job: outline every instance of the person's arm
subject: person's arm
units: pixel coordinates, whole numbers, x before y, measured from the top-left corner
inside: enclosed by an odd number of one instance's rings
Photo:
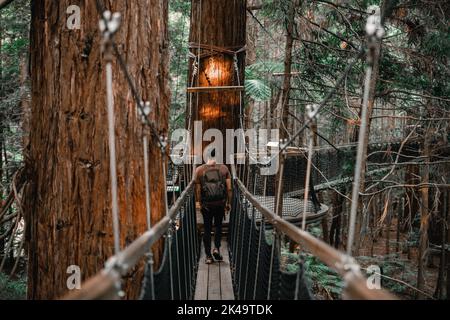
[[[231,208],[232,196],[232,185],[231,178],[228,178],[227,180],[226,178],[227,195],[227,210],[228,212]]]
[[[198,170],[196,170],[195,175],[195,185],[194,189],[195,193],[195,197],[196,203],[195,202],[196,208],[196,210],[200,210],[201,208],[201,187],[200,180],[198,176]]]
[[[196,183],[195,185],[195,189],[196,205],[196,210],[200,210],[201,208],[201,187],[200,183]]]

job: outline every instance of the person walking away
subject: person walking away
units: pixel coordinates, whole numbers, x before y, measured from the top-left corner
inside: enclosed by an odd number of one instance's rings
[[[220,250],[222,234],[222,223],[225,217],[225,213],[230,211],[230,207],[232,195],[231,175],[227,166],[222,164],[217,164],[215,157],[215,150],[213,150],[208,158],[207,163],[197,168],[195,172],[196,196],[196,209],[201,211],[204,223],[204,232],[203,239],[206,257],[205,264],[210,264],[214,262],[213,257],[217,261],[223,260]],[[213,226],[215,227],[214,242],[215,248],[211,254],[211,234]]]

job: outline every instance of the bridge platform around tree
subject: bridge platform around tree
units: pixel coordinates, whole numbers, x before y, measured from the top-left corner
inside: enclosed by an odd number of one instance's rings
[[[221,262],[215,262],[212,264],[208,265],[204,262],[206,257],[203,244],[202,245],[197,278],[194,300],[234,300],[234,296],[230,266],[228,251],[228,245],[226,240],[222,240],[221,252],[224,260]]]

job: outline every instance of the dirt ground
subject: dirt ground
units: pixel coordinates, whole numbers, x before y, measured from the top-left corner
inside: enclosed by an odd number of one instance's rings
[[[393,219],[389,228],[384,227],[382,231],[377,234],[375,241],[370,240],[370,236],[366,237],[361,246],[360,255],[357,259],[363,268],[372,264],[379,265],[382,269],[382,274],[400,281],[384,278],[382,281],[383,285],[389,287],[394,287],[394,291],[397,296],[402,299],[415,299],[418,292],[402,283],[402,281],[416,288],[418,265],[418,249],[407,245],[407,234],[399,233],[399,243],[397,243],[397,220]],[[430,255],[426,260],[424,273],[425,287],[424,285],[425,299],[431,299],[435,293],[438,278],[440,257]],[[389,247],[386,245],[389,238]]]

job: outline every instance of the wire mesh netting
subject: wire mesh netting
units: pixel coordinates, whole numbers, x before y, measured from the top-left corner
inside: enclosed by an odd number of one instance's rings
[[[311,223],[319,221],[326,215],[328,208],[324,205],[319,203],[314,188],[313,178],[310,179],[308,200],[305,207],[304,199],[307,159],[304,153],[287,157],[284,161],[283,166],[279,168],[282,173],[271,175],[264,175],[262,169],[262,165],[249,165],[245,174],[247,188],[264,207],[274,212],[278,212],[277,207],[277,196],[276,191],[281,184],[282,195],[279,207],[282,212],[282,216],[288,221],[297,225],[301,225],[303,218],[303,213],[306,207],[306,219],[307,223]],[[262,218],[259,212],[255,212],[255,218],[257,222]],[[251,203],[244,204],[251,209]]]
[[[266,228],[266,223],[257,223],[257,216],[261,217],[261,213],[254,207],[250,207],[237,186],[233,201],[233,212],[230,218],[230,231],[229,236],[231,265],[235,295],[236,299],[274,300],[285,299],[289,300],[298,299],[312,299],[303,274],[303,268],[299,265],[299,271],[294,273],[285,271],[280,263],[280,245],[275,236],[271,236],[272,232]]]
[[[146,300],[187,300],[192,299],[195,291],[195,287],[196,275],[198,267],[198,259],[200,252],[200,241],[197,226],[195,211],[194,195],[192,191],[186,199],[178,214],[176,223],[172,225],[172,228],[165,240],[165,245],[163,257],[160,268],[154,273],[152,272],[153,265],[149,262],[147,263],[142,288],[141,299]]]

